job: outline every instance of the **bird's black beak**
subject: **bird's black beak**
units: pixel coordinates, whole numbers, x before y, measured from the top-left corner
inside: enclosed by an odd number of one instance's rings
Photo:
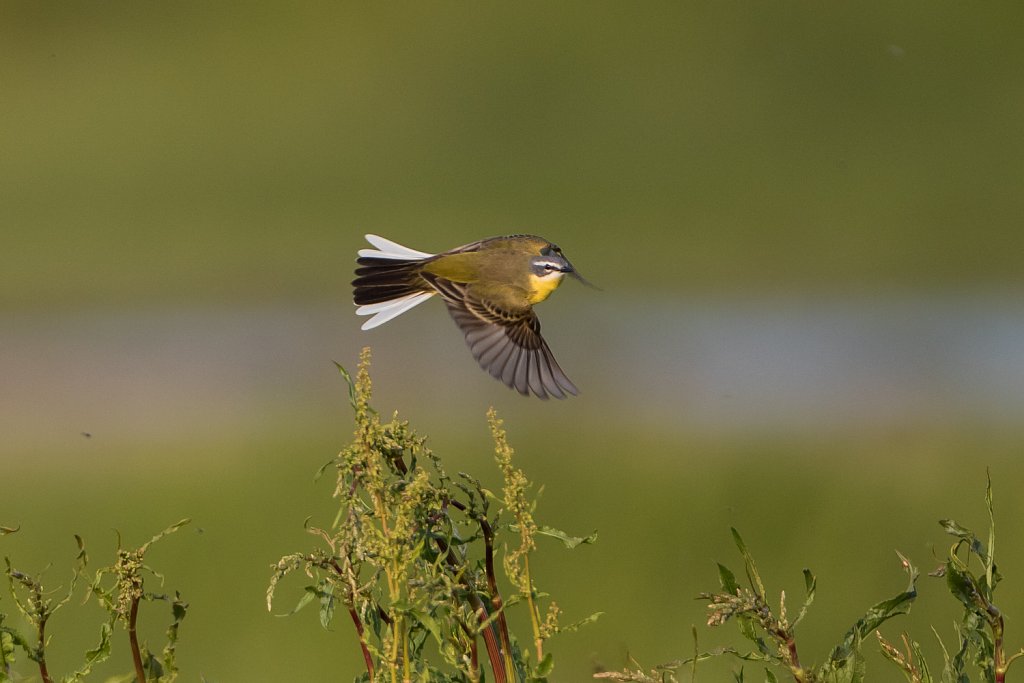
[[[561,272],[569,274],[586,286],[601,292],[601,289],[584,278],[566,258],[565,260],[566,265],[561,270]]]

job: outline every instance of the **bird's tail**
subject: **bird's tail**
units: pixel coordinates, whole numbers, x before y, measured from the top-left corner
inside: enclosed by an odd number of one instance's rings
[[[360,307],[355,311],[359,315],[372,315],[360,328],[367,330],[381,325],[433,296],[436,292],[427,286],[419,274],[423,261],[434,255],[413,250],[376,235],[368,234],[365,239],[376,249],[360,249],[355,279],[352,283],[354,292],[354,302]]]

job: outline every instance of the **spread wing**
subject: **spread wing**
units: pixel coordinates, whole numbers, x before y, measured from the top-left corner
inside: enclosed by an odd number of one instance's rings
[[[550,396],[560,398],[578,394],[578,390],[561,369],[540,333],[540,322],[529,305],[514,309],[489,304],[472,295],[465,285],[433,276],[425,276],[442,296],[452,317],[463,332],[469,348],[480,365],[494,377],[525,396],[531,393],[544,400]]]

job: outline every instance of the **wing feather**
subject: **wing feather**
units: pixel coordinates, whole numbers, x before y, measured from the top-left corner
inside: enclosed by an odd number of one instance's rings
[[[549,390],[545,385],[545,378],[544,371],[546,359],[542,353],[538,356],[534,356],[531,364],[530,383],[532,389],[536,395],[550,395],[559,398],[564,398],[564,394],[558,390],[558,386],[552,386]]]
[[[578,390],[561,369],[540,333],[540,322],[529,305],[516,309],[504,308],[481,300],[464,284],[425,274],[426,279],[443,298],[453,319],[463,332],[467,345],[482,368],[511,388],[524,395],[532,394],[543,399],[553,396],[559,398],[577,394]]]
[[[550,350],[545,345],[544,350],[544,358],[552,373],[555,385],[567,394],[578,395],[579,390],[561,369]]]

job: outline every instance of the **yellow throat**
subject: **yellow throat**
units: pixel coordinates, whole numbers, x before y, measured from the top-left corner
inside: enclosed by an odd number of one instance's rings
[[[532,274],[529,275],[530,289],[528,300],[530,304],[535,304],[544,301],[560,284],[563,278],[563,273],[553,273],[542,278]]]

